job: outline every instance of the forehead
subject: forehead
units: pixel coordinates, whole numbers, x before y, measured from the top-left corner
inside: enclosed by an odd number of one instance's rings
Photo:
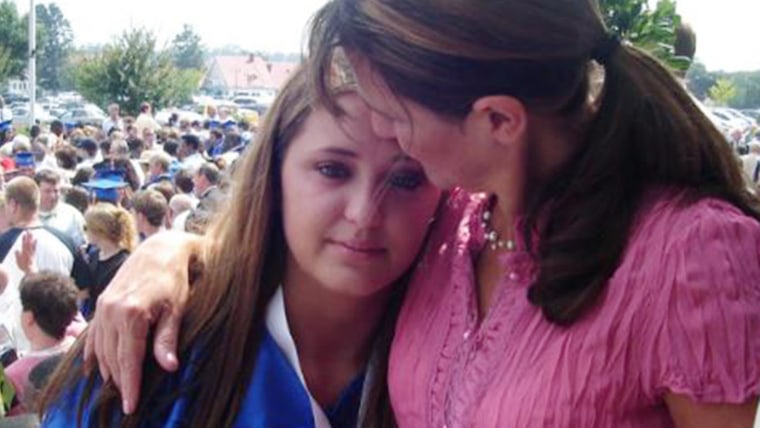
[[[302,130],[290,145],[298,150],[316,151],[331,148],[344,148],[367,157],[381,159],[391,156],[396,156],[402,153],[396,141],[392,139],[385,139],[377,137],[372,130],[370,120],[370,110],[358,95],[354,93],[339,95],[338,104],[347,113],[339,117],[334,116],[324,109],[320,108],[315,109],[309,116]]]
[[[366,59],[356,54],[350,54],[348,58],[354,72],[358,86],[358,93],[370,109],[378,113],[387,115],[396,111],[403,110],[404,108],[399,99],[391,90],[379,74],[374,70]]]

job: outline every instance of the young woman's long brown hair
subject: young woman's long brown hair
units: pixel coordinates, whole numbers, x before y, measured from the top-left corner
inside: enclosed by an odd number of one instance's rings
[[[269,111],[257,139],[237,163],[232,181],[230,205],[217,215],[208,232],[210,244],[204,253],[202,274],[193,286],[180,335],[180,351],[183,361],[193,360],[195,374],[192,385],[179,385],[192,391],[191,427],[214,427],[231,426],[235,420],[248,387],[264,326],[265,308],[282,280],[286,248],[282,225],[280,167],[289,143],[297,134],[314,107],[314,100],[309,94],[305,72],[299,69],[284,87]],[[162,371],[153,360],[145,361],[140,403],[133,415],[124,417],[121,427],[137,427],[177,399],[176,393],[161,399],[159,389],[173,376]],[[376,379],[369,394],[371,399],[363,405],[368,415],[390,415],[385,374],[388,347],[403,287],[398,285],[396,296],[379,331],[377,347],[381,350],[380,361],[373,370]],[[45,396],[42,409],[50,405],[81,379],[82,370],[78,362],[81,357],[82,345],[82,340],[57,372]],[[113,385],[105,385],[97,396],[96,412],[100,426],[111,426],[111,415],[120,414],[120,401]],[[79,419],[93,393],[94,373],[88,377],[87,392],[79,404]]]
[[[336,47],[363,58],[384,80],[393,93],[458,122],[470,112],[473,102],[484,96],[498,94],[516,96],[530,113],[559,119],[568,135],[582,136],[574,157],[550,178],[534,182],[528,195],[524,235],[539,263],[540,272],[528,295],[552,323],[572,324],[594,304],[621,259],[642,193],[653,185],[688,187],[694,199],[712,195],[730,202],[755,219],[760,219],[760,203],[746,188],[734,155],[722,136],[665,66],[643,51],[609,36],[595,1],[509,0],[470,2],[451,0],[421,2],[414,0],[333,0],[314,17],[310,45],[310,56],[316,90],[326,98],[331,66]],[[601,95],[591,104],[590,66],[592,58],[603,64],[605,76]],[[538,242],[531,240],[534,229],[538,231]]]

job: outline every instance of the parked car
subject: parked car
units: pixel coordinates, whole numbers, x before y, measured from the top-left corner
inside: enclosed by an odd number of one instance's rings
[[[102,126],[103,121],[105,120],[107,116],[100,108],[93,104],[85,104],[78,107],[67,110],[60,118],[65,124],[78,124],[98,126]]]
[[[13,126],[31,126],[31,119],[28,105],[24,106],[17,106],[12,109],[13,117]],[[51,114],[40,105],[35,105],[34,118],[36,123],[50,123],[58,118]]]
[[[737,129],[744,130],[752,126],[756,122],[751,118],[746,116],[737,110],[730,108],[722,107],[712,108],[712,113],[722,119],[725,120],[732,130]]]
[[[760,123],[760,108],[756,109],[744,109],[738,110],[744,115],[753,119],[758,123]]]

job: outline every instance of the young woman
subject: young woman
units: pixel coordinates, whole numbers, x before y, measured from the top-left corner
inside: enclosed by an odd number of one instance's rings
[[[95,310],[95,303],[100,294],[112,279],[120,267],[135,248],[137,240],[137,233],[133,218],[129,212],[122,208],[109,203],[98,203],[88,208],[84,216],[85,220],[85,231],[88,242],[91,246],[87,255],[93,282],[86,290],[88,295],[82,307],[82,312],[86,319],[91,319]]]
[[[312,31],[311,64],[322,97],[336,47],[340,47],[355,71],[360,93],[372,110],[373,130],[383,137],[396,138],[404,151],[421,162],[432,182],[452,192],[431,233],[428,249],[413,277],[398,320],[389,362],[389,386],[393,408],[400,426],[557,427],[695,427],[751,426],[760,390],[760,248],[760,202],[745,187],[738,165],[725,141],[670,73],[650,55],[609,35],[594,1],[554,1],[421,2],[410,0],[332,0],[317,17]],[[166,295],[182,285],[153,284],[151,297],[127,309],[139,314],[160,303],[174,309],[180,302]],[[604,68],[602,88],[591,85],[593,62]],[[132,384],[134,371],[116,372]],[[129,345],[115,353],[129,356]],[[109,313],[128,313],[113,306]],[[135,341],[133,332],[120,332]]]
[[[208,233],[216,238],[202,252],[203,271],[190,292],[180,343],[183,364],[175,375],[161,371],[155,364],[147,363],[143,397],[132,415],[124,417],[112,384],[102,385],[94,374],[84,379],[73,357],[49,392],[48,409],[43,419],[43,426],[70,426],[81,409],[84,425],[171,426],[178,424],[201,427],[231,426],[264,427],[280,426],[355,427],[358,419],[380,426],[390,424],[385,377],[385,364],[391,330],[403,290],[403,278],[417,256],[440,199],[440,192],[428,182],[419,164],[402,154],[394,139],[377,139],[371,132],[368,108],[354,92],[340,89],[335,101],[346,113],[336,118],[309,97],[304,73],[298,72],[282,91],[270,112],[260,138],[236,166],[230,205]]]

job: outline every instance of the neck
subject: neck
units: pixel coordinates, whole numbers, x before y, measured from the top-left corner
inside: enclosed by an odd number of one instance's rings
[[[29,216],[22,217],[13,222],[13,227],[24,228],[28,228],[32,227],[41,226],[41,223],[36,213]]]
[[[53,347],[58,345],[62,343],[65,338],[59,340],[49,336],[43,333],[39,333],[33,340],[30,340],[30,346],[32,351],[42,351]]]
[[[105,241],[97,244],[100,251],[99,256],[99,260],[105,260],[111,257],[121,251],[121,247],[116,244],[109,241]]]
[[[289,326],[298,350],[300,360],[321,361],[330,364],[347,363],[356,365],[357,369],[365,365],[369,357],[376,329],[385,311],[390,295],[386,291],[374,296],[364,297],[346,296],[338,293],[316,287],[305,286],[296,282],[290,282],[284,288],[285,305]]]
[[[515,240],[515,219],[523,212],[523,203],[525,184],[526,183],[525,164],[523,161],[519,161],[504,169],[504,174],[492,180],[492,184],[488,190],[494,197],[494,201],[491,212],[492,216],[489,222],[492,229],[499,233],[502,239]]]
[[[366,369],[370,357],[377,328],[386,309],[391,290],[383,290],[372,296],[356,297],[326,289],[304,278],[290,278],[286,277],[284,292],[285,309],[290,330],[298,352],[299,363],[303,372],[307,387],[314,399],[322,406],[328,406],[334,404],[348,384],[360,373]]]
[[[161,231],[162,227],[160,226],[145,225],[140,231],[143,235],[145,239],[146,239],[151,236],[152,236]]]
[[[515,219],[521,215],[525,209],[524,202],[532,196],[524,190],[528,188],[535,190],[540,188],[558,172],[568,161],[577,149],[581,137],[577,130],[566,124],[565,119],[545,116],[533,115],[529,118],[533,124],[529,129],[524,141],[517,149],[516,156],[509,157],[508,163],[497,172],[491,182],[488,191],[496,196],[495,215],[493,226],[499,232],[505,231],[504,227],[514,228]]]
[[[49,213],[53,211],[56,208],[57,204],[57,203],[49,207],[46,207],[40,206],[40,212],[45,213]]]

